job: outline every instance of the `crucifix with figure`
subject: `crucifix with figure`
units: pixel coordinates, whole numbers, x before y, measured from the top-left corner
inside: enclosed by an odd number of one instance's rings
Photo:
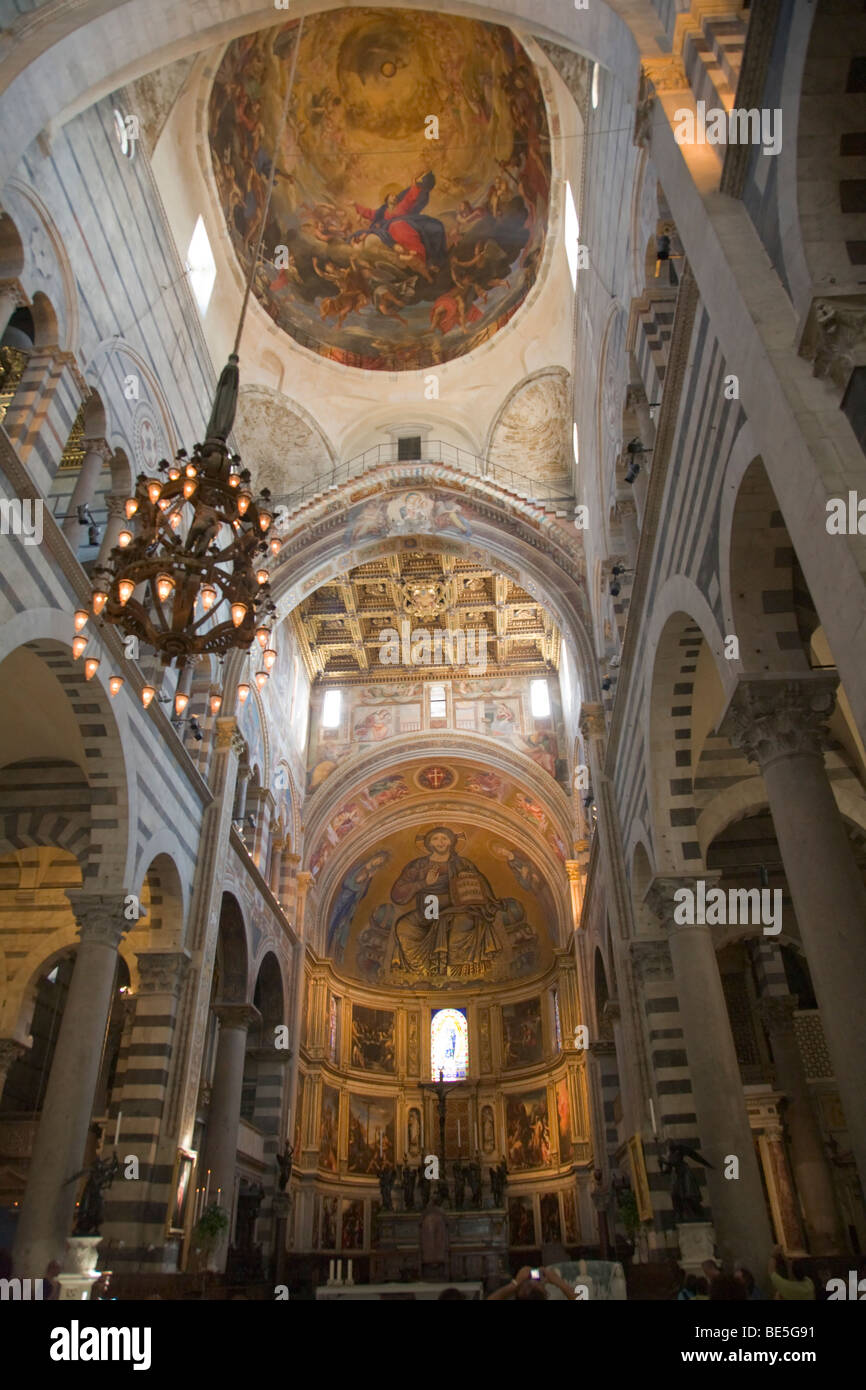
[[[447,1193],[445,1149],[445,1135],[447,1095],[448,1083],[444,1079],[444,1070],[440,1069],[438,1082],[434,1084],[430,1083],[422,1083],[423,1089],[429,1089],[437,1096],[438,1106],[439,1136],[439,1182]]]

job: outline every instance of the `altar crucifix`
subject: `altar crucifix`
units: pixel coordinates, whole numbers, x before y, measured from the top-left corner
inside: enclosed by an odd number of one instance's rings
[[[422,1083],[422,1088],[431,1090],[437,1097],[438,1103],[439,1137],[439,1182],[447,1193],[445,1136],[447,1093],[449,1083],[444,1081],[444,1070],[440,1069],[438,1082],[434,1085],[433,1083]]]

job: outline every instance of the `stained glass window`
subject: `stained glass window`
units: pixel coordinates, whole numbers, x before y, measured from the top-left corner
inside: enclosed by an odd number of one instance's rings
[[[465,1011],[446,1007],[433,1013],[431,1024],[431,1068],[433,1081],[439,1080],[440,1070],[445,1081],[466,1079],[468,1067],[468,1024]]]

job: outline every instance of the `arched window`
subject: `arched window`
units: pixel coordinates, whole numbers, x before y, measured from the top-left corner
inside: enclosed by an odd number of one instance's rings
[[[449,1081],[465,1079],[468,1068],[468,1024],[465,1011],[446,1007],[433,1013],[431,1024],[431,1068],[433,1081],[438,1080],[441,1072],[444,1080]]]

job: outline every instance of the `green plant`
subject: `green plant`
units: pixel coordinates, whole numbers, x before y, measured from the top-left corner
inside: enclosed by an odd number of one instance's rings
[[[633,1239],[639,1230],[641,1225],[635,1194],[629,1189],[618,1198],[618,1209],[621,1221],[628,1237]]]
[[[195,1227],[194,1234],[197,1245],[205,1251],[210,1250],[218,1241],[220,1237],[227,1228],[229,1223],[228,1214],[218,1203],[211,1203],[202,1213]]]

